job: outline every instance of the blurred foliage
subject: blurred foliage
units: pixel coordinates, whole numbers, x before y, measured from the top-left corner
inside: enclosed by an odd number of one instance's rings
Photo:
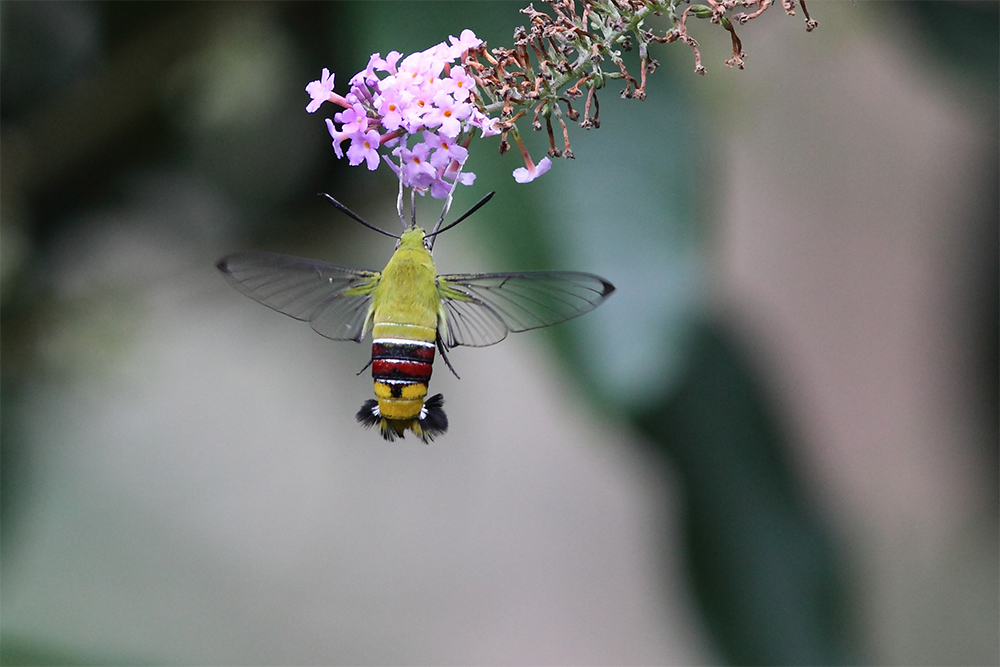
[[[345,79],[364,67],[371,51],[419,50],[468,26],[493,45],[508,45],[523,3],[0,3],[3,92],[0,109],[3,132],[2,177],[2,398],[0,463],[4,552],[15,547],[19,495],[31,473],[17,409],[31,375],[43,369],[31,341],[53,296],[46,280],[54,247],[91,210],[119,200],[137,173],[162,170],[193,174],[220,192],[234,219],[212,233],[228,235],[236,245],[297,246],[343,232],[327,227],[331,213],[314,195],[326,189],[369,220],[371,211],[391,211],[392,182],[350,169],[334,159],[321,118],[306,115],[304,87],[325,65]],[[700,310],[702,221],[710,212],[696,183],[708,132],[696,125],[670,121],[702,115],[667,64],[654,76],[648,101],[618,103],[607,94],[601,131],[574,140],[577,163],[559,162],[546,180],[515,191],[509,176],[517,158],[494,159],[495,142],[473,157],[472,169],[481,175],[474,192],[459,194],[456,211],[491,189],[501,190],[493,203],[455,233],[478,239],[508,268],[573,268],[606,274],[620,291],[576,333],[554,329],[558,350],[599,409],[631,423],[671,462],[683,482],[687,563],[705,621],[726,661],[735,664],[842,664],[860,659],[840,554],[822,519],[808,507],[787,457],[789,438],[744,347]],[[997,4],[975,2],[956,12],[950,3],[908,3],[895,9],[927,24],[941,58],[996,95]],[[3,664],[84,664],[90,661],[28,645],[10,647],[4,637]],[[992,314],[984,329],[985,368],[997,368],[996,275],[990,277]],[[677,60],[690,78],[690,53],[664,46],[660,61]],[[630,165],[629,156],[644,149],[654,156]],[[983,215],[996,230],[996,209]],[[538,152],[544,138],[527,137]]]
[[[744,665],[848,664],[857,661],[856,630],[843,584],[846,579],[838,550],[819,515],[811,510],[788,458],[790,438],[780,425],[781,417],[767,399],[759,373],[748,362],[743,348],[719,327],[706,322],[696,334],[687,359],[687,370],[671,398],[649,406],[635,417],[640,429],[680,469],[683,480],[685,542],[689,567],[706,622],[729,663]]]
[[[112,667],[117,665],[137,667],[141,665],[154,664],[150,662],[131,659],[114,658],[107,655],[83,655],[75,651],[62,649],[15,637],[3,636],[0,645],[0,665],[16,665],[26,667],[54,665],[71,665],[79,667]]]
[[[930,2],[907,3],[907,16],[913,21],[921,36],[930,47],[929,51],[935,63],[964,85],[986,116],[996,118],[1000,112],[1000,2],[967,0],[960,3]],[[977,235],[976,254],[971,264],[980,268],[971,286],[980,316],[974,324],[979,375],[971,380],[982,389],[981,420],[988,434],[983,440],[988,443],[994,476],[993,484],[1000,494],[1000,376],[995,370],[1000,367],[1000,283],[996,280],[1000,272],[1000,204],[995,191],[986,191],[966,223]],[[1000,125],[994,124],[992,136],[983,137],[983,144],[992,147],[994,152],[983,166],[986,183],[1000,183]],[[1000,496],[996,508],[1000,513]]]
[[[981,102],[995,107],[998,101],[997,97],[1000,81],[997,75],[1000,61],[1000,44],[998,40],[998,25],[1000,21],[1000,4],[986,0],[964,0],[960,2],[921,2],[907,3],[903,8],[904,15],[914,22],[923,39],[930,47],[930,55],[941,65],[966,78],[982,92]]]

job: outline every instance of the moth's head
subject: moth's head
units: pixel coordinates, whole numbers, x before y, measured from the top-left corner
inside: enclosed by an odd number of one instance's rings
[[[426,235],[423,229],[415,225],[407,228],[400,237],[397,243],[397,248],[416,249],[430,249],[430,239],[426,238]]]

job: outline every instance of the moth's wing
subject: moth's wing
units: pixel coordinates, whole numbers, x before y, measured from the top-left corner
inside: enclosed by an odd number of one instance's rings
[[[616,288],[610,283],[597,275],[575,272],[542,272],[440,275],[438,279],[438,287],[446,317],[439,325],[439,333],[444,344],[450,348],[458,345],[475,346],[488,346],[503,340],[509,332],[518,332],[552,325],[583,314],[597,307]]]
[[[367,332],[368,314],[380,276],[379,272],[350,269],[319,261],[263,252],[238,252],[224,258],[216,264],[234,287],[251,298],[277,311],[296,319],[309,322],[315,331],[329,339],[361,341]]]

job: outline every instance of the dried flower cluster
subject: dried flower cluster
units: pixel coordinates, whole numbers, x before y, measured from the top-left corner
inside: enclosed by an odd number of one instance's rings
[[[706,74],[697,42],[688,32],[687,21],[692,16],[721,26],[731,34],[734,55],[725,64],[743,69],[745,54],[733,23],[743,25],[763,14],[772,5],[772,0],[705,0],[708,5],[690,5],[683,0],[547,0],[551,14],[536,10],[532,4],[521,11],[529,17],[529,27],[515,29],[513,49],[494,48],[488,53],[482,47],[463,62],[484,95],[483,110],[490,114],[500,110],[501,154],[510,148],[505,136],[510,132],[517,139],[516,121],[531,112],[533,129],[540,130],[543,118],[549,138],[549,155],[573,157],[565,117],[585,128],[596,128],[600,125],[597,92],[611,80],[621,79],[626,86],[620,91],[623,98],[645,99],[647,76],[655,71],[659,63],[649,56],[649,46],[654,43],[684,42],[693,50],[696,74]],[[667,15],[674,27],[661,36],[646,28],[644,22],[650,15]],[[806,18],[806,30],[811,31],[819,24],[810,18],[804,0],[781,0],[785,12],[794,16],[797,1]],[[636,48],[639,56],[639,80],[628,73],[622,54]],[[552,118],[560,124],[564,147],[557,147]],[[585,95],[582,118],[572,102]],[[727,17],[737,7],[754,10]],[[605,69],[606,60],[614,66]]]
[[[647,78],[659,64],[649,54],[650,44],[681,41],[693,49],[696,73],[705,74],[697,41],[688,33],[688,18],[704,19],[730,32],[734,53],[726,65],[743,69],[745,54],[733,24],[743,25],[765,13],[774,0],[705,0],[708,4],[688,5],[686,0],[546,0],[552,14],[536,10],[532,4],[521,10],[529,19],[529,27],[514,30],[514,48],[488,48],[470,29],[425,51],[406,56],[394,51],[385,58],[373,53],[367,68],[350,79],[351,91],[342,97],[333,91],[335,77],[324,69],[322,78],[305,87],[312,99],[306,110],[313,113],[327,100],[345,109],[326,121],[337,157],[344,156],[343,143],[348,142],[347,156],[351,166],[363,163],[375,170],[383,159],[398,175],[402,185],[438,198],[445,198],[457,183],[471,184],[475,174],[461,172],[475,130],[483,136],[501,135],[500,154],[510,150],[509,136],[517,143],[526,165],[512,174],[519,183],[529,182],[552,167],[548,156],[535,164],[519,136],[517,121],[530,114],[532,127],[540,131],[543,118],[549,139],[549,157],[573,157],[565,117],[585,128],[600,127],[597,92],[613,79],[624,81],[621,97],[645,99]],[[785,12],[794,16],[797,1],[806,19],[806,30],[811,31],[819,24],[810,18],[804,0],[780,0]],[[652,15],[666,15],[674,26],[659,36],[643,23]],[[629,73],[621,54],[638,48],[639,79]],[[563,147],[557,147],[552,118],[560,125]],[[584,96],[582,120],[573,102]],[[385,145],[395,160],[378,152]],[[727,15],[738,7],[754,11]]]

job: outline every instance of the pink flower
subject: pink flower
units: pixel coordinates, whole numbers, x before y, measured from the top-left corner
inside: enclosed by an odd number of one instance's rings
[[[370,84],[378,83],[379,79],[375,72],[378,71],[388,71],[388,64],[386,60],[382,59],[379,52],[372,54],[366,67],[363,73],[363,82]]]
[[[378,167],[380,160],[377,150],[379,145],[380,134],[375,130],[369,130],[364,133],[358,133],[351,135],[351,144],[347,151],[347,157],[351,166],[355,166],[365,161],[369,170],[374,170]]]
[[[462,131],[462,121],[469,117],[473,111],[471,105],[465,102],[458,102],[448,93],[442,90],[434,95],[430,109],[424,117],[424,123],[429,127],[435,127],[440,126],[440,132],[446,136],[454,138]]]
[[[424,131],[423,136],[425,143],[434,149],[430,159],[431,163],[438,169],[443,169],[451,165],[453,162],[464,163],[468,155],[468,149],[454,142],[451,138],[434,133],[430,131]]]
[[[427,123],[425,119],[425,115],[431,113],[433,109],[433,102],[426,93],[428,91],[416,90],[415,94],[404,112],[403,117],[402,125],[408,133],[413,134],[421,131]]]
[[[447,182],[443,178],[437,178],[430,184],[430,190],[432,197],[439,199],[445,199],[453,188],[453,184]]]
[[[391,74],[395,74],[397,70],[397,63],[403,55],[399,52],[394,50],[388,53],[384,63],[386,67],[385,71]]]
[[[378,99],[377,105],[377,109],[382,118],[381,122],[383,127],[389,131],[393,131],[399,128],[403,122],[403,114],[405,110],[410,104],[412,100],[412,95],[408,91],[404,91],[394,88],[387,88]]]
[[[466,29],[461,32],[459,39],[449,35],[449,40],[451,43],[449,50],[452,55],[452,59],[460,57],[465,51],[479,47],[484,42],[477,37],[471,29]]]
[[[323,68],[322,72],[321,79],[310,83],[306,86],[305,90],[311,96],[312,100],[306,107],[307,113],[314,113],[321,105],[324,101],[329,101],[334,87],[334,79],[335,75],[330,73],[327,68]]]
[[[341,130],[348,135],[352,135],[359,132],[364,133],[368,128],[368,124],[367,112],[359,102],[339,113],[335,114],[334,119],[342,124]]]
[[[430,78],[436,77],[443,67],[443,62],[424,51],[411,54],[403,59],[398,66],[397,78],[402,80],[402,85],[420,87]]]
[[[442,80],[442,87],[441,89],[451,94],[455,100],[461,102],[465,101],[476,88],[475,81],[472,77],[468,75],[464,67],[459,66],[451,69],[450,76]]]
[[[471,186],[474,182],[476,177],[474,173],[464,171],[458,174],[458,170],[461,163],[464,163],[464,159],[458,162],[452,162],[449,166],[438,170],[438,177],[431,185],[430,191],[433,197],[439,199],[445,198],[455,188],[454,183],[457,174],[457,182],[462,185]]]
[[[445,63],[450,63],[454,58],[449,47],[443,42],[435,45],[421,52],[424,57],[429,63],[433,63],[434,67],[429,71],[433,75],[438,75],[443,69]]]
[[[424,189],[430,186],[436,177],[435,171],[428,159],[430,148],[426,143],[419,143],[413,149],[399,148],[395,153],[400,157],[401,163],[400,178],[406,186]]]
[[[471,124],[477,127],[481,128],[481,137],[484,138],[501,134],[500,126],[500,122],[498,118],[492,118],[487,116],[477,109],[474,109],[471,118]]]
[[[327,127],[330,134],[333,139],[333,148],[338,159],[343,158],[343,151],[341,143],[347,138],[348,134],[337,131],[333,123],[333,121],[328,118],[326,121]]]
[[[529,156],[526,161],[526,167],[522,167],[514,170],[513,175],[515,179],[518,183],[527,183],[534,180],[548,171],[552,165],[551,161],[548,157],[544,157],[537,165],[533,164]]]

